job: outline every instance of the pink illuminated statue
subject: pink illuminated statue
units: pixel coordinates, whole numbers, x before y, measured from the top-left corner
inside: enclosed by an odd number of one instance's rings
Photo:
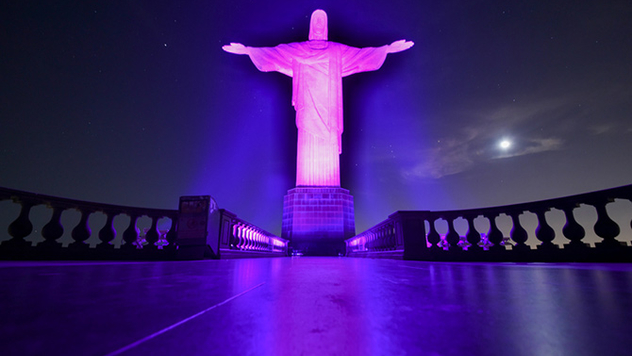
[[[327,14],[322,10],[315,10],[312,15],[310,26],[309,41],[279,45],[275,47],[250,47],[237,43],[223,46],[223,50],[236,54],[247,54],[259,70],[264,72],[277,71],[293,78],[293,88],[292,103],[296,111],[296,124],[298,128],[297,167],[297,186],[340,186],[339,157],[341,150],[341,135],[343,131],[342,77],[361,72],[377,70],[382,66],[387,54],[403,51],[413,46],[413,42],[402,40],[377,48],[355,48],[327,40]]]

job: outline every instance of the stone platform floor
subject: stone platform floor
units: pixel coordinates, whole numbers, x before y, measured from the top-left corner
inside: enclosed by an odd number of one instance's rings
[[[174,262],[0,262],[0,354],[5,355],[628,355],[632,353],[632,264],[574,264],[440,263],[324,257]]]

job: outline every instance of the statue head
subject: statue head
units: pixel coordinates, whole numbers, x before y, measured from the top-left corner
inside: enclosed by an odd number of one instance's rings
[[[310,25],[309,40],[327,40],[328,38],[327,19],[327,15],[325,11],[318,9],[313,12],[311,18]]]

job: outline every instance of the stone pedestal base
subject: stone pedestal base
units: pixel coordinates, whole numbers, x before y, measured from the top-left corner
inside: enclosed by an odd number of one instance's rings
[[[353,198],[346,189],[335,187],[298,187],[288,191],[284,199],[283,221],[282,228],[282,238],[290,240],[290,249],[296,253],[300,252],[305,255],[318,256],[335,256],[346,253],[344,240],[355,235],[354,205]]]

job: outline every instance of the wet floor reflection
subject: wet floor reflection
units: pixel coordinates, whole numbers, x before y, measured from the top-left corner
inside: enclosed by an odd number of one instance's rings
[[[105,355],[206,310],[203,314],[127,351],[123,355],[169,354],[276,355],[564,355],[627,354],[630,346],[632,307],[632,264],[602,265],[443,263],[340,258],[302,258],[293,258],[157,263],[87,263],[70,265],[44,263],[27,266],[0,264],[0,282],[3,292],[0,296],[0,340],[5,354],[84,354]]]
[[[630,316],[631,272],[511,265],[430,263],[331,258],[300,258],[283,262],[282,274],[269,280],[265,287],[273,312],[266,314],[267,320],[261,322],[262,342],[269,347],[267,355],[315,354],[353,354],[372,355],[417,354],[456,355],[469,354],[512,354],[516,355],[597,353],[610,347],[615,354],[621,342],[628,340],[612,331],[625,325],[626,318]],[[607,343],[600,341],[609,339],[615,342]]]

